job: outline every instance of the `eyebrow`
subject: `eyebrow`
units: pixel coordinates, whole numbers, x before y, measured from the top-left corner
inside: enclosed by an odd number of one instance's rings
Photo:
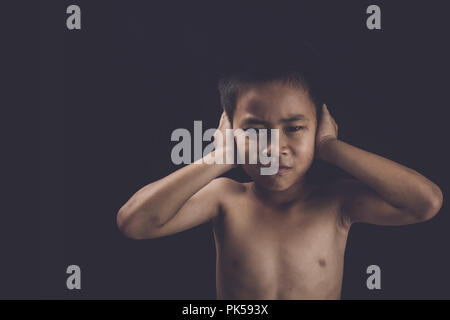
[[[266,121],[258,119],[259,118],[251,117],[247,117],[242,121],[242,125],[259,124],[267,125],[268,123]]]
[[[280,119],[279,122],[286,123],[286,122],[301,121],[309,121],[310,119],[306,116],[302,114],[296,114],[290,116],[286,118]],[[266,125],[269,123],[265,121],[252,116],[245,118],[242,123],[242,125],[255,124],[261,124]]]
[[[301,121],[309,121],[310,119],[306,116],[302,114],[296,114],[294,115],[287,117],[289,118],[280,119],[280,122],[284,122]]]

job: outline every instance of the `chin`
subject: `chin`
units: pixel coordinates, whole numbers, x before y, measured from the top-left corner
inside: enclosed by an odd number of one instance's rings
[[[291,184],[287,185],[281,184],[276,184],[272,185],[263,185],[265,188],[271,191],[275,191],[280,192],[284,191],[288,189],[293,185]]]
[[[260,169],[251,168],[243,168],[253,181],[262,187],[268,190],[273,191],[285,191],[291,187],[297,182],[300,175],[296,172],[292,172],[286,175],[282,176],[276,175],[278,174],[272,175],[260,175]]]

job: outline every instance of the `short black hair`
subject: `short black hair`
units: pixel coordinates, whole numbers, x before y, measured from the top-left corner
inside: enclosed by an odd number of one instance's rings
[[[259,50],[254,50],[239,58],[234,63],[227,71],[221,73],[218,83],[218,87],[221,105],[232,123],[232,121],[237,101],[242,89],[247,85],[257,84],[278,81],[306,91],[316,108],[317,122],[320,118],[324,99],[323,89],[321,85],[321,71],[319,57],[311,47],[303,46],[299,49],[291,50],[288,48],[280,49],[276,52],[272,51],[263,53]]]

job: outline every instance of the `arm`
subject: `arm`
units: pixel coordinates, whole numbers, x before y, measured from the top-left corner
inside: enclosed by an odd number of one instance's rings
[[[347,225],[356,222],[364,222],[382,225],[401,225],[415,223],[431,219],[441,209],[443,198],[442,192],[438,186],[414,170],[380,156],[363,150],[337,139],[337,125],[325,106],[318,133],[318,145],[317,149],[319,158],[344,170],[357,179],[344,179],[337,182],[335,186],[341,200],[341,218]]]
[[[179,232],[203,223],[218,215],[220,207],[220,195],[226,185],[226,178],[214,179],[230,169],[235,165],[223,164],[207,164],[204,159],[222,155],[225,149],[219,149],[209,154],[204,158],[182,168],[163,178],[144,187],[137,192],[122,206],[117,215],[117,223],[120,230],[130,238],[137,239],[155,238]],[[226,119],[222,118],[218,130],[224,130],[229,127]]]

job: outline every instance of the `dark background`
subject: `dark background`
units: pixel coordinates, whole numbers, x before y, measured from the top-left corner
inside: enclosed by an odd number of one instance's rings
[[[425,223],[399,227],[385,227],[362,224],[353,225],[348,239],[342,299],[450,299],[450,259],[448,251],[450,223],[446,199],[449,191],[447,145],[448,26],[445,8],[437,1],[299,1],[270,3],[217,1],[42,1],[39,10],[39,61],[33,60],[35,65],[39,64],[39,115],[34,114],[33,122],[39,122],[39,146],[40,184],[33,197],[39,196],[40,214],[21,227],[40,231],[37,238],[27,233],[14,243],[12,228],[6,235],[10,255],[17,254],[14,245],[20,243],[21,255],[31,254],[38,262],[38,276],[29,281],[24,276],[27,272],[21,261],[9,259],[8,274],[0,291],[3,298],[170,299],[215,299],[215,249],[210,225],[206,224],[173,236],[143,241],[128,240],[118,231],[115,221],[117,211],[139,188],[179,168],[171,163],[170,152],[175,143],[170,141],[171,132],[178,127],[193,130],[193,120],[203,120],[204,129],[216,126],[221,112],[215,83],[217,73],[229,57],[261,44],[269,50],[279,42],[295,45],[306,40],[313,44],[322,57],[330,87],[327,93],[327,104],[339,127],[339,135],[342,140],[415,169],[439,185],[444,192],[444,206],[436,217]],[[71,264],[80,265],[82,272],[82,291],[66,290],[66,267]],[[65,25],[68,4],[79,4],[82,14],[82,30],[68,31]],[[374,3],[381,7],[382,31],[366,29],[366,7]],[[381,290],[368,290],[366,268],[373,263],[381,267]],[[336,169],[323,166],[322,177],[343,175]],[[38,203],[29,201],[28,205],[36,208]],[[36,140],[36,134],[30,133],[28,138]]]

